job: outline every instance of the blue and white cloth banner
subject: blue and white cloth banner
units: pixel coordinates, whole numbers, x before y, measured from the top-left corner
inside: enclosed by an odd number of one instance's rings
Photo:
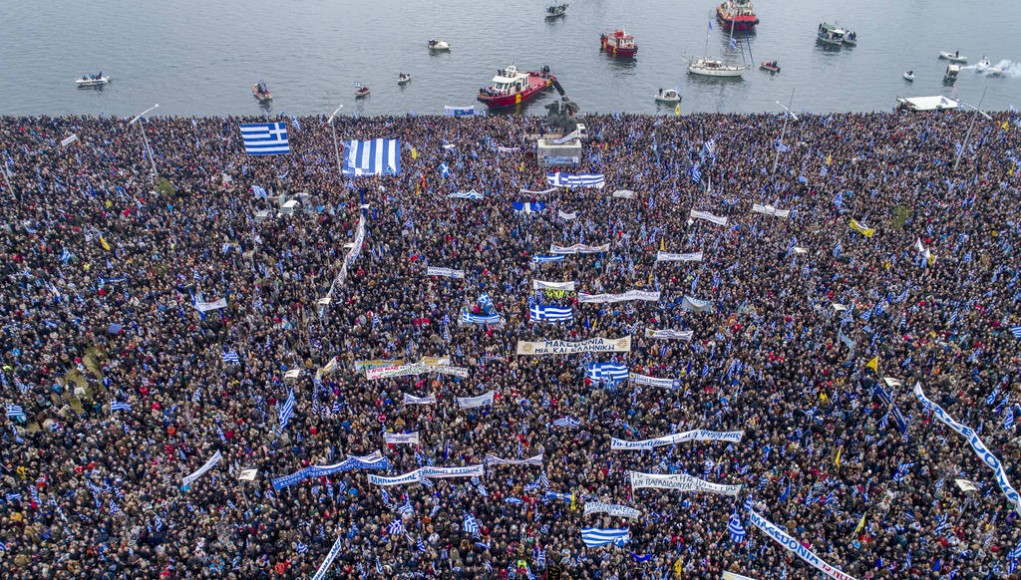
[[[650,386],[675,390],[679,389],[681,383],[679,379],[663,378],[653,377],[636,373],[630,373],[628,379],[632,385],[637,385]]]
[[[611,437],[611,450],[628,450],[632,451],[645,450],[650,450],[658,447],[693,441],[723,441],[733,443],[739,443],[743,436],[744,431],[735,431],[723,432],[699,429],[638,441],[627,441]]]
[[[439,467],[431,466],[423,467],[419,470],[423,477],[438,478],[484,477],[485,473],[484,464],[476,464],[472,465],[459,467]]]
[[[676,340],[691,341],[693,337],[693,331],[678,331],[670,329],[652,330],[654,329],[646,329],[645,336],[647,338],[670,340]]]
[[[520,466],[524,465],[531,466],[543,466],[544,453],[539,454],[525,459],[520,459],[516,460],[512,459],[504,459],[491,454],[485,456],[484,460],[484,464],[491,466],[502,465],[513,465]]]
[[[629,471],[630,483],[633,490],[642,488],[667,489],[682,491],[701,492],[732,496],[739,495],[742,485],[734,485],[714,484],[686,474],[667,475],[642,473],[634,471]]]
[[[384,433],[384,439],[386,444],[391,445],[403,444],[420,445],[419,432],[416,431],[411,433],[403,433],[399,434],[391,433]]]
[[[535,304],[530,307],[530,315],[532,320],[537,321],[564,322],[573,320],[573,310],[569,307],[560,307],[549,305],[543,305]]]
[[[626,365],[622,365],[606,362],[600,362],[598,363],[590,363],[587,368],[586,376],[596,382],[617,383],[628,379],[629,373]]]
[[[564,247],[555,244],[551,244],[550,253],[555,254],[574,254],[597,253],[604,253],[609,251],[609,243],[598,246],[593,246],[582,244],[575,244],[571,246]]]
[[[533,290],[539,291],[537,290],[548,289],[553,290],[576,291],[576,281],[558,282],[551,282],[539,280],[533,280]]]
[[[580,174],[574,175],[557,172],[552,174],[547,174],[547,183],[555,187],[578,188],[603,188],[605,184],[605,177],[601,174]]]
[[[461,199],[476,200],[480,200],[484,199],[484,194],[478,192],[473,189],[467,192],[458,192],[452,193],[447,196],[449,198]]]
[[[689,217],[693,219],[699,219],[709,221],[712,223],[725,226],[727,224],[728,218],[714,215],[710,212],[699,211],[692,209],[690,212]]]
[[[316,466],[309,466],[289,475],[275,478],[271,482],[275,491],[279,490],[301,482],[308,478],[321,477],[327,476],[356,469],[377,470],[384,470],[389,468],[389,462],[377,451],[364,457],[349,456],[343,461],[332,465]]]
[[[131,411],[132,407],[130,404],[122,402],[115,401],[112,402],[110,407],[111,411]]]
[[[312,578],[312,580],[322,580],[332,563],[339,553],[342,545],[342,540],[345,540],[345,535],[341,534],[336,540],[334,544],[324,560]]]
[[[581,425],[581,421],[572,417],[565,417],[567,416],[561,418],[554,421],[553,426],[560,427],[577,428]]]
[[[631,290],[620,294],[590,294],[579,292],[577,298],[579,303],[612,303],[637,300],[644,301],[659,301],[661,294],[660,292],[648,292],[636,290]]]
[[[426,276],[439,276],[460,279],[465,279],[465,272],[462,270],[455,270],[447,268],[433,267],[427,267],[426,272]]]
[[[532,256],[532,262],[538,264],[548,263],[552,262],[565,261],[565,255],[545,256],[537,256]]]
[[[474,105],[470,105],[468,106],[444,106],[444,114],[447,116],[459,117],[472,116],[476,116],[476,111]]]
[[[596,513],[607,513],[613,516],[633,519],[641,517],[641,511],[637,509],[622,505],[614,504],[610,504],[599,502],[586,502],[584,508],[584,515]]]
[[[199,478],[215,466],[222,458],[221,454],[218,450],[204,465],[190,475],[185,476],[182,480],[182,486],[187,486]]]
[[[456,399],[458,404],[461,409],[468,409],[492,405],[494,399],[495,391],[490,391],[484,394],[474,397],[457,397]]]
[[[245,150],[248,155],[269,155],[290,153],[286,122],[263,123],[241,124],[240,129]]]
[[[621,546],[630,540],[630,531],[627,529],[611,529],[589,528],[583,528],[581,532],[583,542],[587,547],[592,548],[604,546],[610,544]]]
[[[703,261],[703,252],[698,252],[681,254],[658,251],[656,258],[656,262],[665,261],[699,262]]]
[[[540,212],[545,210],[546,206],[545,202],[512,202],[512,206],[515,212],[524,213]]]
[[[684,296],[681,306],[682,310],[697,312],[704,312],[710,310],[712,306],[712,301],[702,300],[687,296]]]
[[[728,521],[728,533],[729,531],[731,541],[735,543],[741,543],[745,538],[747,534],[736,511],[735,513],[732,513]]]
[[[196,309],[203,313],[208,311],[227,308],[227,302],[226,298],[222,298],[212,302],[203,302],[197,301],[194,305]]]
[[[422,477],[419,469],[406,474],[390,477],[370,474],[368,477],[368,483],[373,485],[384,486],[390,486],[421,483]]]
[[[838,580],[856,580],[853,577],[828,564],[799,542],[787,534],[778,527],[764,518],[752,509],[748,512],[751,523],[757,527],[780,545],[814,567],[831,577]]]
[[[990,452],[972,428],[963,425],[957,422],[951,417],[938,405],[927,398],[921,388],[917,381],[913,392],[925,409],[932,411],[938,419],[966,439],[982,463],[986,464],[995,473],[996,481],[1002,492],[1018,514],[1021,514],[1021,497],[1011,485],[1004,469],[999,459]]]
[[[466,310],[462,314],[461,322],[468,324],[499,324],[503,322],[503,320],[501,316],[497,314],[485,315],[474,314]]]
[[[436,403],[436,399],[434,395],[428,395],[424,397],[420,397],[404,393],[403,398],[403,403],[406,405],[421,405],[432,404]]]
[[[400,173],[400,141],[396,139],[377,139],[365,141],[350,140],[345,151],[342,175],[349,176],[380,175],[396,175]]]

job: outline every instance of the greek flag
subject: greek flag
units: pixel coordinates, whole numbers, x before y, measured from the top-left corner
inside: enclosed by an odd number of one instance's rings
[[[9,504],[10,503],[15,501],[20,502],[22,501],[22,495],[19,493],[8,493],[4,495],[6,500]]]
[[[1007,409],[1007,411],[1004,423],[1004,429],[1010,429],[1014,423],[1015,418],[1014,411],[1013,407]]]
[[[480,200],[484,199],[484,194],[478,192],[473,189],[467,192],[457,192],[447,195],[448,198],[464,199],[473,200]]]
[[[731,541],[739,544],[746,538],[746,532],[737,513],[736,512],[730,515],[728,523],[728,533],[729,531]]]
[[[538,264],[561,261],[565,259],[565,255],[557,255],[555,256],[533,256],[532,262]]]
[[[469,324],[496,324],[502,322],[502,320],[500,316],[496,314],[490,315],[477,315],[465,310],[462,315],[462,322]]]
[[[581,421],[571,417],[563,417],[553,422],[553,425],[557,427],[562,427],[577,428],[581,425]]]
[[[388,533],[393,536],[406,534],[406,531],[400,519],[395,519],[388,527]]]
[[[1012,560],[1021,559],[1021,542],[1020,540],[1016,547],[1010,551],[1007,556],[1007,560]]]
[[[308,546],[299,541],[298,541],[295,548],[297,553],[300,554],[304,554],[308,551]]]
[[[400,141],[396,139],[377,139],[368,141],[350,140],[345,151],[342,173],[346,176],[381,175],[396,175],[400,173]]]
[[[1021,338],[1021,326],[1012,326],[1010,329],[1011,333],[1016,337],[1014,338]]]
[[[240,360],[236,352],[232,350],[227,350],[223,352],[223,362],[228,363],[232,363],[239,364]]]
[[[513,505],[521,505],[524,503],[521,499],[514,497],[509,497],[504,499],[504,502]]]
[[[702,175],[700,165],[696,162],[689,171],[689,177],[693,183],[700,183]]]
[[[546,206],[545,202],[512,202],[512,206],[515,212],[531,213],[532,212],[540,212],[544,210]]]
[[[245,152],[249,155],[269,155],[290,153],[286,123],[282,122],[242,124],[240,126]]]
[[[479,526],[476,520],[473,515],[469,514],[465,514],[463,525],[463,530],[473,536],[478,537],[479,533]]]
[[[483,309],[486,314],[492,312],[495,307],[493,302],[487,293],[483,293],[478,297],[477,301]]]
[[[111,411],[132,411],[132,406],[127,403],[115,401],[111,403]]]
[[[591,548],[604,546],[612,543],[616,545],[620,546],[626,543],[630,540],[630,533],[628,529],[611,529],[589,528],[582,528],[582,539],[585,545]]]
[[[295,406],[295,398],[293,390],[291,388],[287,399],[282,406],[279,413],[279,417],[281,432],[285,429],[290,419],[293,415]]]
[[[533,320],[545,320],[557,322],[569,321],[573,319],[573,312],[572,308],[568,307],[567,308],[554,306],[534,304],[530,309],[530,315]]]
[[[12,417],[16,418],[25,419],[26,416],[21,406],[13,404],[8,404],[6,407],[6,412],[8,417]]]
[[[445,162],[440,164],[438,170],[441,176],[445,178],[449,176],[449,168]]]
[[[73,256],[66,248],[62,250],[61,259],[62,262],[66,263],[73,258]]]
[[[605,363],[592,363],[587,366],[586,376],[596,382],[617,383],[628,379],[629,373],[626,365],[621,365]]]
[[[547,174],[547,183],[555,187],[578,188],[603,188],[605,184],[605,177],[601,174],[579,174],[575,175],[558,173]]]
[[[263,187],[256,185],[252,185],[251,188],[256,198],[268,199],[268,195],[266,191]]]

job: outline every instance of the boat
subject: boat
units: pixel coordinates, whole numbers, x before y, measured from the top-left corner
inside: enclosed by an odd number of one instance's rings
[[[430,50],[437,51],[445,51],[450,50],[450,45],[446,42],[442,40],[438,39],[430,39],[427,45]]]
[[[399,73],[398,82],[399,85],[404,85],[411,81],[412,77],[410,73],[404,73]]]
[[[96,74],[83,75],[80,79],[76,79],[76,85],[80,88],[100,87],[109,83],[111,78],[104,76],[101,71],[100,73]]]
[[[706,56],[688,61],[688,73],[703,76],[736,78],[742,76],[750,67],[743,65],[730,64],[726,62]],[[707,30],[705,51],[708,52],[709,35],[711,30],[711,21],[709,30]],[[733,47],[733,27],[730,32],[731,40],[731,44]]]
[[[903,74],[903,78],[908,81],[911,82],[915,81],[915,76],[913,72],[914,71],[908,71],[904,73]]]
[[[566,11],[569,6],[570,5],[566,3],[562,3],[564,4],[551,5],[547,8],[546,15],[547,18],[556,18],[565,15]]]
[[[358,82],[355,86],[354,96],[357,98],[362,98],[367,96],[371,93],[369,87],[360,85]]]
[[[944,75],[944,82],[952,84],[956,81],[961,68],[959,64],[952,63],[948,65]]]
[[[768,71],[772,73],[779,73],[781,70],[776,60],[772,61],[762,61],[760,64],[760,68]]]
[[[975,69],[980,72],[992,66],[992,63],[984,56],[975,64]]]
[[[681,102],[682,98],[681,94],[676,89],[660,89],[658,94],[655,97],[656,103],[676,104]]]
[[[857,37],[856,32],[852,31],[848,31],[844,37],[843,44],[853,46],[857,46]]]
[[[261,102],[267,102],[273,99],[272,95],[263,81],[260,81],[253,86],[252,91],[254,97]]]
[[[549,73],[549,66],[543,66],[540,72],[521,72],[514,66],[509,66],[504,69],[499,70],[493,78],[490,86],[481,88],[476,99],[485,104],[491,109],[513,106],[526,101],[536,96],[543,90],[553,85],[556,80],[555,76]]]
[[[626,33],[624,29],[619,29],[602,33],[600,38],[601,44],[601,50],[605,51],[609,54],[625,58],[630,58],[636,55],[638,48],[633,36]]]
[[[741,31],[751,31],[760,22],[755,13],[750,0],[726,0],[717,7],[717,18],[726,30],[735,29]]]
[[[997,77],[995,78],[1003,77],[1005,73],[1004,69],[998,66],[989,66],[984,71],[987,77]]]
[[[939,51],[939,58],[941,59],[948,60],[954,63],[966,63],[969,57],[960,55],[959,51],[952,52],[948,51]]]
[[[818,25],[817,36],[817,40],[825,44],[838,46],[843,44],[847,33],[847,31],[834,25],[827,23],[822,23]]]

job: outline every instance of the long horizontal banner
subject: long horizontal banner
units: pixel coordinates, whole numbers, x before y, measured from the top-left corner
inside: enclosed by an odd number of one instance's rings
[[[1021,498],[1009,482],[1007,475],[999,459],[989,451],[973,429],[957,422],[938,405],[927,398],[917,381],[913,392],[925,409],[933,412],[938,419],[960,435],[965,438],[982,463],[986,464],[994,472],[997,484],[1008,501],[1013,505],[1016,512],[1021,514]]]
[[[735,496],[741,491],[742,485],[732,485],[714,484],[686,474],[670,475],[647,474],[633,471],[629,471],[632,489],[650,488],[659,489],[669,489],[681,491],[704,492],[731,496]]]
[[[631,352],[631,335],[619,339],[595,338],[584,341],[576,342],[557,340],[535,341],[537,342],[518,341],[516,351],[518,355],[530,356],[553,355],[563,355],[594,352]]]
[[[699,252],[680,254],[660,251],[657,252],[656,261],[670,261],[693,262],[699,262],[703,261],[703,253]]]
[[[710,212],[706,212],[694,210],[690,210],[690,218],[706,220],[718,225],[726,225],[729,218],[714,215]]]
[[[457,402],[461,409],[466,409],[476,408],[478,407],[492,405],[494,399],[495,391],[490,391],[484,394],[474,397],[457,397]]]
[[[434,395],[428,395],[424,397],[420,397],[404,393],[403,398],[403,403],[406,405],[419,405],[432,404],[436,403],[436,399]]]
[[[423,477],[434,478],[452,478],[485,476],[484,464],[478,464],[460,467],[444,467],[426,466],[405,474],[390,477],[384,476],[369,475],[368,482],[374,485],[387,486],[400,485],[412,483],[419,483]]]
[[[409,444],[416,445],[420,444],[419,432],[415,431],[416,432],[399,434],[389,433],[385,433],[384,437],[386,444],[396,445],[397,444]]]
[[[361,360],[355,362],[355,366],[356,372],[361,372],[369,369],[392,366],[399,366],[404,364],[404,360],[400,359],[376,359],[372,360]]]
[[[693,441],[725,441],[733,443],[739,442],[743,436],[743,431],[736,431],[724,432],[705,430],[690,430],[685,432],[637,441],[627,441],[611,437],[611,450],[650,450],[658,447]]]
[[[577,218],[577,212],[565,212],[561,210],[558,210],[558,217],[567,221],[573,220]]]
[[[542,466],[544,457],[543,452],[530,458],[516,460],[510,459],[504,459],[494,455],[487,455],[484,460],[484,464],[492,466],[501,465],[519,465]]]
[[[758,213],[766,215],[769,215],[781,218],[788,218],[790,214],[790,210],[780,210],[769,204],[763,205],[757,204],[753,204],[752,211],[754,213]]]
[[[636,373],[629,373],[629,382],[633,385],[640,385],[657,387],[671,389],[679,389],[680,385],[679,379],[659,378],[643,375]]]
[[[423,374],[430,373],[435,373],[455,376],[465,378],[468,376],[468,369],[463,367],[457,367],[445,365],[434,365],[419,363],[415,364],[385,367],[366,370],[366,378],[371,381],[380,379]]]
[[[342,541],[347,537],[342,534],[336,540],[330,551],[316,572],[312,579],[313,580],[322,580],[330,566],[338,554],[343,544]]]
[[[620,294],[590,294],[579,292],[577,298],[580,303],[612,303],[637,300],[646,301],[659,301],[661,294],[660,292],[650,292],[635,290],[631,290]]]
[[[389,468],[389,462],[377,451],[369,455],[360,457],[350,456],[345,460],[336,464],[323,466],[309,466],[289,475],[276,478],[271,482],[276,491],[298,483],[308,478],[321,477],[327,476],[356,469],[383,470]]]
[[[558,282],[552,282],[537,280],[533,280],[533,290],[549,289],[554,290],[575,291],[576,281]]]
[[[735,573],[727,571],[724,571],[721,580],[755,580],[755,579]]]
[[[592,246],[581,244],[575,244],[571,246],[564,247],[559,245],[551,244],[550,253],[555,254],[573,254],[596,253],[603,253],[609,251],[609,244],[606,244],[598,246]]]
[[[386,476],[381,476],[370,474],[368,477],[368,483],[374,485],[385,486],[406,485],[404,484],[420,483],[422,477],[419,469],[409,473],[397,476],[390,477]]]
[[[222,298],[213,302],[196,302],[194,305],[196,309],[203,313],[211,310],[222,309],[227,308],[227,302],[226,298]]]
[[[648,338],[670,340],[676,340],[691,341],[693,337],[693,331],[679,331],[668,329],[659,330],[647,329],[646,328],[645,337]]]
[[[799,542],[751,509],[748,514],[752,523],[787,550],[792,552],[806,562],[833,578],[840,580],[855,580],[853,577],[828,564]]]
[[[447,268],[433,267],[427,267],[426,274],[428,276],[440,276],[460,279],[464,279],[466,273],[462,270],[455,270]]]
[[[697,312],[704,312],[710,310],[712,306],[711,301],[705,300],[701,300],[688,296],[684,296],[681,306],[682,310]]]
[[[615,504],[608,504],[600,502],[586,502],[584,508],[584,515],[596,513],[607,513],[613,516],[627,518],[637,518],[641,517],[641,511],[637,509],[626,506]]]
[[[182,479],[182,486],[188,486],[211,469],[222,459],[222,454],[217,450],[212,457],[201,467],[190,475],[186,476]]]

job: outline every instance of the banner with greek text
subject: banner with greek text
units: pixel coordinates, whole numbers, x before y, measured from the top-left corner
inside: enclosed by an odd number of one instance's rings
[[[366,378],[371,381],[386,378],[390,378],[431,373],[435,373],[455,376],[465,378],[468,376],[468,369],[463,367],[458,367],[443,365],[433,365],[418,363],[407,365],[393,366],[370,369],[366,371]]]
[[[530,356],[553,355],[563,355],[594,352],[631,352],[631,335],[619,339],[595,338],[578,342],[573,342],[558,340],[549,340],[532,342],[518,341],[516,351],[517,355]]]
[[[331,549],[311,580],[321,580],[324,578],[327,571],[336,557],[339,553],[342,545],[342,541],[345,537],[344,535],[340,535],[336,540]]]
[[[429,466],[423,467],[418,470],[422,477],[437,478],[454,478],[480,476],[485,476],[484,464],[477,464],[460,467],[441,467]]]
[[[632,385],[640,385],[657,387],[671,389],[679,389],[680,385],[679,379],[659,378],[643,375],[636,373],[629,373],[629,380]]]
[[[637,509],[626,506],[615,504],[608,504],[600,502],[586,502],[584,508],[584,515],[596,513],[607,513],[614,517],[633,518],[637,518],[641,517],[641,511]]]
[[[416,445],[420,444],[418,431],[410,433],[395,434],[393,433],[385,433],[384,437],[386,444],[409,444]]]
[[[491,466],[500,465],[519,465],[542,466],[543,462],[543,454],[541,453],[529,458],[517,460],[509,459],[504,459],[494,455],[487,455],[484,460],[484,464]]]
[[[788,218],[790,214],[790,210],[780,210],[769,204],[763,205],[757,204],[753,204],[752,211],[754,213],[758,213],[766,215],[769,215],[781,218]]]
[[[627,441],[611,437],[611,450],[650,450],[658,447],[693,441],[724,441],[734,443],[739,442],[743,436],[743,431],[722,432],[706,430],[690,430],[685,432],[649,439],[637,441]]]
[[[855,580],[853,577],[831,566],[778,527],[767,520],[753,510],[749,510],[748,514],[752,524],[756,526],[784,548],[793,553],[806,562],[831,577],[838,580]]]
[[[356,469],[384,470],[389,468],[389,462],[377,451],[369,455],[360,457],[348,456],[346,460],[336,464],[323,466],[309,466],[289,475],[275,478],[271,482],[275,490],[279,490],[301,482],[309,478],[327,476]]]
[[[474,397],[457,397],[457,402],[461,409],[466,409],[476,408],[478,407],[492,405],[494,399],[495,391],[490,391],[484,394]]]
[[[732,485],[714,484],[686,474],[670,475],[647,474],[633,471],[629,471],[632,489],[650,488],[657,489],[668,489],[681,491],[704,492],[731,496],[735,496],[741,491],[742,485]]]
[[[372,360],[366,360],[356,361],[355,364],[356,372],[361,372],[370,369],[393,366],[400,366],[404,364],[404,360],[400,359],[376,359]]]
[[[621,294],[588,294],[579,292],[577,298],[580,303],[612,303],[637,300],[646,301],[659,301],[661,294],[660,292],[648,292],[636,290],[630,290]]]
[[[573,254],[596,253],[609,252],[609,244],[606,244],[598,246],[592,246],[581,244],[575,244],[571,246],[564,247],[555,244],[551,244],[550,253],[555,254]]]
[[[562,219],[568,221],[573,220],[577,218],[577,212],[565,212],[558,209],[558,216]]]
[[[963,425],[957,422],[938,405],[927,398],[917,381],[913,392],[925,409],[933,412],[938,419],[966,439],[982,463],[986,464],[994,472],[997,484],[1008,501],[1013,505],[1016,512],[1021,515],[1021,497],[1011,485],[999,459],[991,453],[972,428]]]
[[[657,252],[656,261],[670,261],[693,262],[699,262],[703,261],[703,253],[699,252],[680,254],[660,251]]]
[[[575,291],[576,281],[560,282],[550,282],[538,280],[533,280],[533,290],[549,289],[554,290]]]
[[[646,328],[645,337],[648,338],[670,340],[676,340],[691,341],[693,337],[693,331],[678,331],[670,329],[655,330]]]
[[[455,270],[447,268],[433,267],[427,267],[426,274],[428,276],[440,276],[460,279],[464,279],[466,273],[462,270]]]
[[[684,296],[681,307],[684,310],[696,312],[704,312],[710,310],[712,306],[711,301],[701,300],[688,296]]]
[[[735,573],[726,571],[722,574],[721,580],[755,580],[755,579]]]
[[[424,397],[419,397],[404,393],[403,398],[403,403],[406,405],[412,405],[410,404],[418,405],[433,404],[437,402],[434,395],[428,395]]]
[[[409,473],[397,476],[390,477],[384,476],[379,476],[370,474],[368,477],[368,483],[373,485],[386,486],[391,486],[417,483],[421,483],[421,475],[420,470],[416,470]]]
[[[194,307],[201,312],[206,312],[211,310],[222,309],[227,308],[227,302],[226,298],[222,298],[213,302],[196,302]]]
[[[182,486],[187,486],[199,478],[215,466],[222,458],[221,454],[218,450],[204,465],[190,475],[184,477],[182,481]]]
[[[729,218],[714,215],[710,212],[706,212],[694,210],[690,210],[690,218],[706,220],[718,225],[726,225]]]

